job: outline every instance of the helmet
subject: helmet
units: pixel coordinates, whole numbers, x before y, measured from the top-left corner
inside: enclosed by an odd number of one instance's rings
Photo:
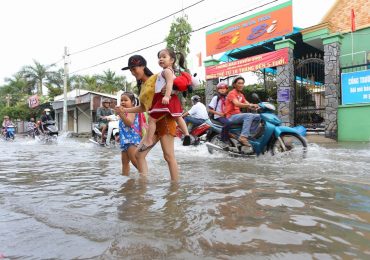
[[[191,97],[191,100],[194,102],[199,102],[201,98],[199,97],[201,96],[195,95]]]
[[[108,98],[103,98],[102,103],[111,103],[111,100]]]
[[[222,88],[228,88],[228,84],[225,82],[219,82],[217,85],[217,89]]]

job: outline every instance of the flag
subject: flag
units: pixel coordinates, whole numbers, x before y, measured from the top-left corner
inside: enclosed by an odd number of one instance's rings
[[[351,31],[354,32],[355,30],[355,16],[354,9],[351,9]]]
[[[202,65],[202,55],[200,51],[197,55],[196,53],[196,55],[198,59],[198,67],[201,67]]]

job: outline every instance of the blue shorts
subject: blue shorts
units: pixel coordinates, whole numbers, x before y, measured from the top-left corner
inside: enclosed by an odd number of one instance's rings
[[[135,147],[139,144],[128,143],[120,146],[121,150],[121,152],[127,152],[127,150],[128,150],[130,146],[135,146]]]

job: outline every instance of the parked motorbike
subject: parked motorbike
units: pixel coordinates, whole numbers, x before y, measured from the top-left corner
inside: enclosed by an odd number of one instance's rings
[[[6,127],[3,130],[2,136],[4,140],[8,141],[10,140],[14,140],[15,138],[15,127],[14,125],[10,125]]]
[[[211,128],[212,124],[212,123],[209,118],[204,123],[200,125],[193,128],[190,132],[191,145],[198,145],[202,142],[205,142],[208,131]],[[176,135],[181,139],[185,138],[184,137],[184,135],[179,126],[177,126],[176,131]]]
[[[229,147],[224,147],[220,139],[220,134],[222,129],[222,125],[213,122],[210,132],[208,136],[209,140],[206,144],[209,152],[212,153],[216,150],[227,153],[233,156],[249,157],[256,156],[269,152],[273,155],[288,152],[295,152],[304,157],[307,151],[307,143],[304,137],[295,129],[291,127],[283,126],[281,121],[274,112],[276,110],[274,105],[268,102],[260,102],[258,95],[252,95],[258,102],[259,107],[258,111],[260,114],[260,120],[253,122],[251,129],[252,136],[248,138],[251,146],[245,146],[240,142],[238,141],[242,127],[241,125],[232,125],[229,134]]]
[[[101,143],[102,138],[102,134],[99,128],[99,123],[93,123],[92,126],[92,138],[88,140],[96,144],[102,145],[106,145],[106,143]],[[111,121],[108,123],[116,123],[116,124],[113,128],[112,132],[109,139],[109,146],[114,146],[116,145],[116,141],[115,137],[119,134],[118,121],[115,122]],[[107,138],[107,137],[108,136],[104,137]],[[108,129],[107,130],[108,132]]]
[[[48,142],[53,142],[57,141],[58,133],[58,129],[55,124],[55,121],[53,120],[49,120],[44,122],[43,122],[40,127],[40,128],[44,128],[37,131],[36,134],[39,133],[38,138],[42,141],[47,143]]]

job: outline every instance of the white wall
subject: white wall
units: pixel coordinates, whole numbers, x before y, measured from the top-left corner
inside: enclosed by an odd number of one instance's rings
[[[78,114],[78,133],[91,132],[91,125],[90,108],[90,104],[85,104],[83,105],[79,105],[79,108],[81,108],[77,110]],[[82,110],[86,113],[82,113],[81,111]],[[87,116],[88,114],[88,118]]]

